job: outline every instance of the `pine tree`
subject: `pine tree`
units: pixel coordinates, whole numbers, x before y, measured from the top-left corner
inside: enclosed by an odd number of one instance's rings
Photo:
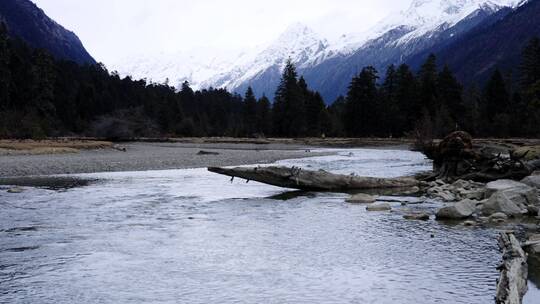
[[[521,73],[521,81],[522,87],[526,90],[540,80],[540,40],[537,36],[536,38],[531,39],[527,45],[524,49],[522,53],[522,62],[520,67]]]
[[[11,79],[10,62],[11,53],[8,44],[9,42],[6,25],[2,22],[0,22],[0,110],[5,109],[9,106],[10,102]]]
[[[347,134],[354,137],[369,136],[373,135],[373,132],[379,124],[377,104],[378,92],[376,84],[378,78],[376,69],[372,67],[365,67],[360,73],[352,79],[348,92],[346,100],[345,127]]]
[[[461,85],[455,77],[447,65],[445,65],[442,71],[439,73],[437,81],[437,87],[439,102],[439,111],[443,106],[444,115],[448,115],[450,119],[446,119],[447,122],[453,121],[454,123],[459,122],[465,111],[462,97],[463,89]],[[450,129],[455,128],[452,125]]]
[[[266,136],[270,136],[272,132],[272,125],[271,108],[271,104],[268,98],[264,95],[257,101],[257,133]]]
[[[483,101],[483,110],[488,122],[493,122],[495,116],[499,113],[506,113],[509,109],[509,96],[503,76],[499,69],[496,69],[488,81],[486,85],[484,90]]]
[[[305,115],[305,106],[302,91],[298,83],[296,69],[290,58],[288,59],[282,75],[281,80],[275,95],[274,110],[273,114],[274,118],[274,126],[276,135],[281,136],[299,137],[304,135],[306,130]]]
[[[309,92],[305,98],[306,102],[306,119],[307,131],[306,135],[309,136],[320,137],[323,133],[323,127],[322,120],[327,118],[325,115],[326,110],[326,106],[321,95],[317,92]]]
[[[385,79],[381,87],[381,118],[384,123],[381,127],[381,134],[393,136],[396,135],[401,135],[403,132],[405,116],[404,113],[400,113],[400,109],[397,97],[398,84],[397,77],[397,73],[394,65],[390,65],[387,69]]]
[[[399,129],[404,132],[413,130],[419,118],[422,114],[422,104],[419,97],[418,86],[415,76],[407,65],[403,64],[398,67],[396,74],[396,85],[395,99],[398,104],[402,125]]]
[[[257,133],[257,101],[251,87],[248,87],[247,91],[246,91],[244,99],[243,116],[244,134],[250,137]]]
[[[54,64],[53,57],[45,51],[39,49],[34,51],[32,58],[31,78],[29,79],[30,87],[30,107],[36,110],[39,116],[45,118],[45,121],[51,122],[56,115],[54,104],[54,91],[56,74],[54,68]],[[40,130],[36,129],[36,132],[45,132],[45,130]]]
[[[298,84],[303,96],[305,107],[305,111],[306,129],[305,136],[314,136],[318,137],[322,134],[322,130],[321,119],[324,111],[326,107],[322,97],[318,92],[314,92],[309,89],[305,79],[301,76],[299,79]]]
[[[334,137],[338,137],[347,136],[344,123],[346,119],[346,114],[345,116],[347,105],[346,100],[344,96],[339,96],[328,108],[327,112],[329,117],[329,130],[326,131],[326,135],[329,135]]]
[[[438,76],[437,71],[437,67],[436,58],[434,54],[430,54],[425,62],[422,66],[419,72],[418,78],[420,87],[420,99],[422,107],[429,110],[432,117],[435,112],[439,106],[438,102],[437,81]]]

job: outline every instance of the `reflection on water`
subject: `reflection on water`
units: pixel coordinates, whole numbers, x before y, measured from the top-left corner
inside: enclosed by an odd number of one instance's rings
[[[209,173],[202,169],[82,175],[86,178],[97,178],[105,181],[61,192],[44,189],[31,189],[19,194],[0,193],[0,303],[135,303],[148,302],[173,303],[492,303],[499,255],[494,239],[496,231],[447,225],[435,222],[404,221],[399,213],[367,213],[364,206],[344,203],[345,194],[288,192],[282,189],[251,182],[229,182],[229,178]],[[429,168],[429,164],[415,153],[394,151],[381,153],[373,150],[354,150],[348,165],[339,156],[293,161],[297,164],[343,172],[348,169],[363,175],[394,176],[412,173]],[[375,170],[370,162],[357,162],[360,158],[379,162],[379,170]],[[396,209],[404,208],[397,202],[392,204]]]

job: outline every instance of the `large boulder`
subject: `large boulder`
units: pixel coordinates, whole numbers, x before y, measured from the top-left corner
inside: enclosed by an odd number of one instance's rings
[[[363,204],[370,204],[375,202],[377,198],[374,196],[366,194],[360,193],[361,194],[356,194],[347,199],[346,202],[350,203]]]
[[[488,183],[486,186],[486,197],[490,197],[492,195],[496,192],[503,190],[514,189],[519,188],[530,189],[531,187],[523,183],[511,180],[498,180]]]
[[[15,188],[11,188],[6,191],[9,193],[21,193],[25,190],[23,188],[17,187],[13,187]]]
[[[426,221],[430,219],[430,215],[427,213],[409,213],[411,214],[407,214],[403,215],[403,218],[409,220],[417,220]]]
[[[372,204],[367,206],[366,209],[368,211],[389,211],[391,210],[391,206],[387,203],[379,203],[377,204]]]
[[[528,209],[527,210],[528,203],[525,194],[519,192],[514,189],[499,191],[495,193],[483,204],[482,209],[482,214],[489,216],[496,213],[503,213],[509,216],[517,216],[526,214]]]
[[[540,189],[540,175],[531,175],[522,180],[521,183],[522,183],[535,188]]]
[[[476,208],[476,201],[466,199],[457,203],[444,207],[437,211],[436,216],[437,219],[465,219],[471,216],[475,212]]]

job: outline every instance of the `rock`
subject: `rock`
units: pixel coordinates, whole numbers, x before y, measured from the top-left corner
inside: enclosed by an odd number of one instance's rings
[[[531,188],[531,187],[523,183],[511,180],[498,180],[488,183],[486,186],[486,197],[490,197],[492,195],[496,192],[503,190],[516,189],[526,189]]]
[[[536,146],[532,145],[534,146],[527,146],[519,147],[514,150],[515,155],[525,155],[523,159],[524,160],[532,160],[540,158],[540,146]]]
[[[480,200],[485,198],[485,185],[483,184],[470,181],[459,180],[451,184],[442,184],[442,185],[438,182],[434,182],[430,183],[431,188],[427,190],[428,195],[433,198],[437,198],[441,199],[446,202],[463,200],[464,199],[473,199]]]
[[[21,193],[25,190],[23,188],[17,187],[13,187],[15,188],[11,188],[6,191],[9,193]]]
[[[540,234],[534,234],[529,237],[527,242],[526,243],[526,247],[528,252],[532,254],[540,255]]]
[[[489,221],[489,218],[487,217],[479,217],[476,219],[480,222],[483,222],[484,223]]]
[[[460,196],[465,199],[482,200],[486,197],[485,196],[486,190],[485,189],[477,188],[478,189],[469,190],[465,190],[459,191]]]
[[[506,214],[499,212],[497,213],[492,214],[489,218],[490,221],[502,220],[504,221],[508,219],[508,216]]]
[[[451,184],[455,188],[466,188],[470,186],[470,183],[464,180],[458,180]]]
[[[540,208],[536,206],[529,205],[528,207],[527,205],[527,215],[531,216],[535,216],[535,217],[539,215]]]
[[[469,220],[467,221],[466,221],[462,224],[465,226],[476,226],[476,222],[474,221]]]
[[[527,213],[527,207],[530,205],[535,206],[539,206],[538,190],[525,184],[512,181],[508,181],[502,180],[502,183],[497,184],[499,181],[488,184],[488,193],[494,189],[500,189],[492,194],[488,200],[484,205],[481,212],[485,215],[490,215],[497,212],[502,212],[508,215],[513,216],[525,214]]]
[[[461,201],[449,206],[444,207],[437,211],[436,216],[437,219],[464,219],[470,217],[474,212],[476,208],[476,202],[471,200],[466,199],[466,200]]]
[[[390,205],[387,203],[380,203],[376,204],[368,205],[366,208],[367,211],[389,211],[392,209]]]
[[[363,204],[370,204],[375,202],[376,201],[376,197],[371,195],[360,193],[361,194],[356,194],[347,199],[346,202],[350,203]]]
[[[521,183],[522,183],[535,188],[540,189],[540,175],[531,175],[522,180]]]
[[[454,201],[456,200],[456,196],[441,186],[437,186],[431,188],[427,191],[430,196],[435,198],[439,198],[446,202]]]
[[[407,214],[403,215],[403,218],[409,220],[419,220],[426,221],[430,219],[430,215],[426,213],[410,213],[412,214]]]
[[[516,202],[512,200],[516,198],[510,195],[511,193],[504,191],[499,191],[494,194],[489,198],[487,202],[483,204],[481,211],[483,215],[489,216],[497,213],[501,213],[505,214],[509,216],[517,216],[527,213],[527,206],[518,201]]]
[[[217,152],[209,151],[201,150],[196,154],[199,155],[219,155],[219,153]]]

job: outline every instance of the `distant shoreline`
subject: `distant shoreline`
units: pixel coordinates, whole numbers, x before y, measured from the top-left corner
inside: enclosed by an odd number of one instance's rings
[[[35,154],[30,150],[14,150],[9,153],[0,154],[0,178],[64,174],[107,172],[156,170],[198,168],[212,166],[230,166],[263,163],[271,163],[278,160],[308,157],[329,154],[311,152],[311,147],[289,144],[267,144],[263,146],[249,143],[244,144],[236,143],[212,143],[128,142],[95,149],[65,150],[61,149],[45,150],[39,148]],[[46,150],[52,153],[38,153]]]
[[[0,177],[13,177],[104,172],[135,171],[177,169],[197,168],[213,166],[231,166],[270,163],[280,160],[308,157],[329,154],[312,152],[316,149],[327,148],[346,148],[409,149],[413,140],[396,138],[326,138],[274,139],[206,137],[208,138],[172,138],[160,139],[140,138],[135,141],[114,143],[94,138],[61,138],[38,141],[28,140],[0,140]],[[474,142],[502,151],[525,145],[540,145],[540,139],[481,139]]]

